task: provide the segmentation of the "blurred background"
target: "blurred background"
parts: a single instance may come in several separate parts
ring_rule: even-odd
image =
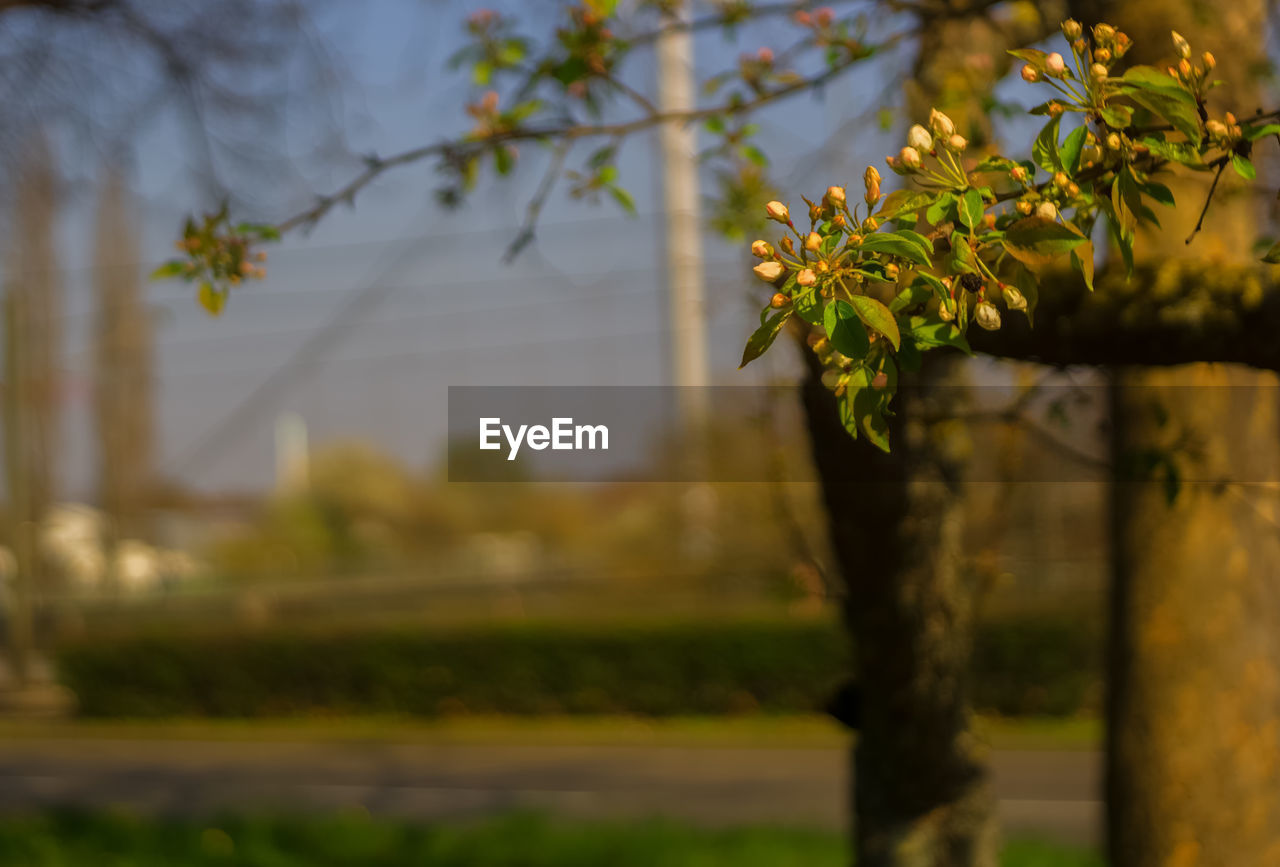
[[[11,651],[0,666],[0,864],[703,864],[844,864],[849,731],[828,714],[850,680],[852,649],[839,620],[843,591],[798,399],[760,402],[705,432],[722,478],[740,466],[764,481],[686,485],[647,481],[643,473],[583,483],[449,481],[448,387],[461,385],[792,385],[804,374],[801,354],[784,347],[742,372],[736,368],[762,299],[746,277],[755,214],[771,189],[818,192],[898,149],[923,43],[902,39],[825,87],[757,113],[753,141],[770,159],[768,180],[702,163],[700,277],[708,309],[697,346],[707,365],[690,379],[673,332],[668,202],[657,130],[622,140],[615,163],[635,210],[556,189],[540,207],[534,237],[508,262],[553,153],[528,146],[509,178],[484,175],[460,205],[441,207],[433,165],[412,165],[374,180],[353,203],[271,249],[266,280],[236,289],[221,316],[209,316],[186,284],[151,280],[191,211],[223,201],[255,219],[283,220],[359,173],[369,158],[466,134],[478,90],[471,66],[449,64],[480,4],[443,2],[71,2],[0,4],[0,212],[6,305],[6,478],[0,539],[0,628]],[[963,569],[981,587],[971,660],[977,735],[990,756],[1010,865],[1100,863],[1102,650],[1108,557],[1102,379],[1090,370],[975,359],[966,382],[991,387],[991,412],[971,421],[970,440],[992,444],[964,497]],[[778,40],[779,18],[693,33],[697,81]],[[997,76],[984,104],[998,137],[1025,136],[1029,97]],[[874,40],[916,20],[910,9],[841,3]],[[564,2],[487,3],[545,35],[565,20]],[[992,19],[1051,31],[1063,12],[1052,4],[995,4]],[[660,60],[642,44],[619,74],[628,87],[651,94]],[[1036,426],[1009,426],[1002,403],[1047,382],[1049,395],[1018,406]],[[655,469],[695,447],[675,437],[654,455]],[[641,31],[646,4],[622,4]]]

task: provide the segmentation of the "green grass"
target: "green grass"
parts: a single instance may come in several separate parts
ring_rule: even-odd
[[[375,820],[359,813],[322,819],[224,819],[212,822],[146,820],[126,815],[60,812],[27,819],[0,819],[0,866],[7,867],[309,867],[604,867],[847,867],[848,847],[839,834],[763,827],[711,830],[662,821],[623,824],[565,822],[524,814],[450,825],[421,825]],[[1101,862],[1089,852],[1044,843],[1023,841],[1010,843],[1002,860],[1004,867],[1100,867]]]
[[[537,717],[469,716],[434,719],[388,716],[233,719],[113,720],[78,719],[55,721],[0,720],[0,738],[76,739],[93,738],[137,740],[172,739],[204,741],[426,743],[633,746],[701,746],[833,748],[849,744],[850,734],[830,718],[822,715],[749,715],[726,717],[676,717],[655,719],[630,716],[581,716]],[[1100,744],[1099,723],[1094,718],[982,718],[974,726],[980,738],[998,749],[1094,749]]]

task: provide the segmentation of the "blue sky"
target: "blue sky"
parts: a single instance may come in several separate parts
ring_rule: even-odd
[[[661,207],[652,135],[640,135],[626,144],[621,161],[623,180],[636,199],[640,215],[627,218],[611,202],[589,205],[555,193],[543,214],[537,242],[511,266],[500,263],[501,248],[513,237],[539,173],[541,154],[527,147],[513,179],[486,179],[462,209],[446,213],[433,204],[434,172],[428,163],[391,173],[365,191],[352,211],[338,210],[309,236],[290,237],[271,255],[269,280],[239,290],[220,319],[207,318],[181,283],[150,285],[158,318],[159,432],[165,470],[207,490],[260,489],[271,480],[272,421],[279,411],[297,412],[307,420],[315,444],[349,436],[370,439],[419,468],[440,458],[449,384],[660,384],[665,382],[666,318],[660,234]],[[444,71],[445,59],[457,48],[463,17],[482,3],[384,2],[339,5],[317,22],[340,56],[348,83],[345,123],[355,151],[389,153],[445,137],[467,127],[463,105],[476,95],[465,75]],[[832,182],[857,183],[864,165],[880,161],[896,140],[871,126],[847,130],[832,148],[820,146],[893,81],[878,62],[847,76],[818,96],[800,96],[762,115],[761,145],[774,157],[776,174],[789,190],[819,192]],[[734,385],[788,372],[790,358],[781,352],[746,374],[735,371],[744,337],[753,328],[756,311],[745,252],[708,235],[706,252],[714,381]],[[163,121],[141,138],[135,152],[145,255],[150,263],[167,256],[183,215],[204,205],[188,178],[181,137]],[[388,288],[378,303],[302,376],[192,463],[192,451],[361,290],[371,282]],[[90,200],[73,207],[67,223],[70,367],[73,384],[86,382],[89,275],[75,255],[87,232]],[[697,39],[698,68],[702,75],[725,68],[743,50],[788,45],[795,30],[772,27],[744,28],[735,44],[713,31]],[[87,431],[87,388],[72,388],[66,480],[70,494],[84,494],[91,482]],[[653,92],[653,66],[643,55],[630,61],[625,74],[634,87]],[[554,1],[508,5],[543,19],[527,31],[548,33]],[[354,160],[312,180],[319,191],[331,189],[359,167]],[[267,208],[260,218],[280,218],[307,204],[303,195]]]

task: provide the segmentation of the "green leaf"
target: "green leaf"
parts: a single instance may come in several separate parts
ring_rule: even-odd
[[[907,331],[916,346],[923,348],[953,347],[961,350],[968,354],[973,353],[964,335],[954,323],[943,321],[935,311],[925,316],[912,316],[907,321]]]
[[[886,254],[896,256],[926,267],[931,265],[930,259],[923,249],[913,240],[894,233],[881,232],[870,234],[864,237],[859,247],[860,251]]]
[[[890,452],[890,443],[888,425],[884,416],[879,394],[872,386],[857,390],[853,397],[853,413],[861,430],[874,445],[886,453]]]
[[[828,304],[824,312],[824,328],[832,345],[836,350],[853,359],[860,360],[865,357],[870,347],[869,338],[865,327],[852,306],[844,300],[837,300]]]
[[[1280,135],[1280,124],[1271,123],[1256,127],[1244,128],[1243,135],[1246,141],[1254,141],[1272,134]]]
[[[1058,135],[1060,120],[1060,116],[1051,118],[1034,141],[1032,150],[1033,158],[1038,165],[1049,173],[1053,173],[1063,168],[1058,146]]]
[[[1151,66],[1137,65],[1126,70],[1119,83],[1121,91],[1135,102],[1164,119],[1193,142],[1198,143],[1202,136],[1200,125],[1199,108],[1195,98],[1177,79]]]
[[[883,220],[892,219],[903,213],[916,212],[929,206],[936,199],[936,194],[917,190],[901,189],[888,194],[882,201],[881,206],[876,216]]]
[[[1047,53],[1041,50],[1033,49],[1018,49],[1007,51],[1010,55],[1021,60],[1039,70],[1044,72],[1046,65]]]
[[[636,213],[636,208],[632,197],[626,189],[617,186],[609,185],[608,191],[620,207],[621,207],[629,214],[634,216]]]
[[[1024,265],[1019,262],[1013,270],[1011,282],[1023,295],[1027,302],[1027,306],[1025,312],[1029,322],[1034,323],[1034,312],[1038,304],[1039,288],[1039,283],[1034,274]]]
[[[199,302],[210,315],[217,317],[225,307],[226,299],[226,293],[218,290],[208,282],[202,282],[199,287],[198,296]]]
[[[784,326],[791,314],[790,310],[783,310],[771,317],[751,335],[746,345],[739,368],[745,367],[749,363],[764,354],[772,344]]]
[[[966,273],[976,273],[977,269],[974,263],[974,252],[965,235],[957,230],[953,232],[950,240],[952,249],[949,259],[952,271]]]
[[[1081,155],[1088,131],[1086,126],[1082,125],[1073,130],[1066,138],[1060,151],[1061,161],[1064,169],[1068,174],[1073,176],[1079,171]]]
[[[180,260],[174,260],[164,263],[153,271],[150,276],[150,280],[161,280],[184,276],[186,272],[186,263]]]
[[[1091,241],[1087,241],[1071,251],[1071,259],[1073,267],[1080,272],[1089,290],[1094,292],[1094,249]]]
[[[1133,116],[1133,110],[1130,106],[1112,104],[1101,108],[1099,112],[1101,118],[1107,126],[1118,130],[1122,130],[1130,126]]]
[[[1255,180],[1257,175],[1255,166],[1249,159],[1238,154],[1233,153],[1231,157],[1231,164],[1236,173],[1246,180]]]
[[[1277,243],[1272,246],[1262,258],[1261,261],[1271,264],[1280,264],[1280,243]]]
[[[983,217],[984,209],[982,195],[976,190],[970,189],[964,194],[959,203],[959,217],[962,224],[971,229],[979,225]]]
[[[923,280],[918,279],[913,281],[899,293],[889,304],[889,310],[895,314],[905,309],[928,301],[934,294],[934,290],[931,284]]]
[[[1056,221],[1036,216],[1032,216],[1016,221],[1007,228],[1003,244],[1008,253],[1022,263],[1034,267],[1046,265],[1084,243],[1087,239]]]
[[[822,325],[823,311],[822,301],[817,292],[813,287],[793,295],[793,309],[803,320],[813,325]]]
[[[1168,142],[1161,138],[1149,137],[1143,137],[1140,142],[1154,155],[1189,167],[1202,170],[1206,168],[1197,147],[1186,142]]]
[[[956,203],[956,198],[953,193],[948,192],[940,194],[937,198],[926,210],[925,218],[928,223],[935,226],[944,222],[948,213],[948,209]]]
[[[901,340],[899,328],[896,320],[891,311],[880,301],[865,295],[854,295],[852,299],[852,304],[859,318],[870,328],[882,334],[896,350],[900,347]]]

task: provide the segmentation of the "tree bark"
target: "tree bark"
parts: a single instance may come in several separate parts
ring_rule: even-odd
[[[908,389],[900,393],[891,428],[895,451],[885,455],[863,441],[853,441],[840,423],[833,394],[821,383],[819,364],[806,352],[809,369],[802,393],[836,561],[845,583],[843,617],[855,642],[856,674],[861,692],[859,737],[852,756],[854,839],[858,867],[993,867],[996,863],[997,839],[993,799],[986,770],[971,742],[968,680],[977,592],[961,558],[962,509],[960,468],[927,438],[904,423],[919,402],[953,400],[956,389]],[[943,358],[920,374],[924,382],[946,379],[957,360]],[[931,412],[945,412],[945,407],[929,406]]]

